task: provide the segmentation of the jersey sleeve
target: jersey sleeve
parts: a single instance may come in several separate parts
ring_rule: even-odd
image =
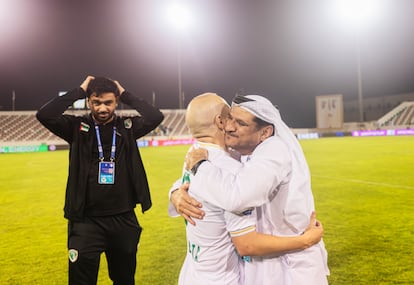
[[[232,237],[241,236],[248,233],[252,232],[256,230],[256,211],[250,210],[251,211],[246,211],[242,214],[236,214],[231,212],[225,211],[224,214],[227,229],[231,236]]]

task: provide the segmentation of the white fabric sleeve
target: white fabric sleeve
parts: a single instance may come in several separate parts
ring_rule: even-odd
[[[200,183],[209,185],[209,191],[206,193],[198,193],[202,198],[219,207],[232,212],[242,212],[247,209],[260,206],[268,201],[274,195],[281,183],[287,182],[287,178],[290,174],[291,170],[291,158],[287,146],[278,138],[273,137],[266,140],[259,145],[252,154],[249,161],[245,163],[236,173],[226,170],[227,168],[222,168],[207,161],[200,165],[197,173],[192,179],[191,184]]]
[[[177,180],[170,189],[169,192],[168,199],[169,197],[168,213],[170,217],[176,217],[180,216],[176,210],[174,206],[171,202],[171,195],[173,191],[178,189],[181,185],[181,178]]]
[[[252,210],[240,215],[230,212],[226,211],[224,212],[224,216],[226,223],[226,227],[231,236],[232,237],[241,236],[248,233],[252,232],[256,230],[256,210]]]

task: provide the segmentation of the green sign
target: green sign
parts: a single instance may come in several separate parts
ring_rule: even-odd
[[[40,145],[35,145],[15,146],[0,146],[0,153],[10,153],[29,152],[44,152],[48,151],[48,145],[46,144],[42,144]]]

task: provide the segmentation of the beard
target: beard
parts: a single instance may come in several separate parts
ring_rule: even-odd
[[[98,113],[94,113],[92,114],[94,119],[99,123],[101,124],[105,124],[111,121],[112,121],[114,113],[115,112],[100,112]]]
[[[226,146],[234,148],[235,144],[237,147],[238,138],[233,135],[227,134],[226,132],[225,136],[225,140],[224,138],[225,144]]]

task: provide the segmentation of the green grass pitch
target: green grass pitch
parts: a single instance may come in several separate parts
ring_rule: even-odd
[[[311,169],[313,189],[318,217],[323,223],[325,230],[324,238],[329,255],[330,276],[329,283],[335,285],[364,284],[414,284],[414,173],[414,137],[403,137],[329,138],[301,141]],[[68,164],[68,151],[57,151],[48,153],[0,154],[0,284],[67,284],[66,221],[63,217],[63,203]],[[138,253],[137,284],[154,285],[173,285],[177,283],[179,271],[185,255],[184,221],[180,218],[169,218],[167,213],[168,199],[167,193],[171,184],[180,175],[183,157],[189,146],[172,146],[170,147],[141,149],[152,193],[153,208],[142,215],[138,206],[136,212],[144,229]],[[102,255],[98,284],[109,284],[105,259]]]

